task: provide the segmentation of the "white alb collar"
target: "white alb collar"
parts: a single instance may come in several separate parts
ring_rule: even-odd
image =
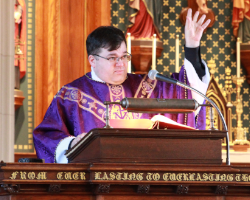
[[[96,74],[93,69],[93,67],[91,67],[91,78],[96,81],[100,82],[105,83],[104,81],[99,78]]]

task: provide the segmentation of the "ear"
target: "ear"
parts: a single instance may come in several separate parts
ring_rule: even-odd
[[[96,60],[94,56],[93,55],[89,55],[88,58],[88,60],[90,64],[94,69],[96,65]]]

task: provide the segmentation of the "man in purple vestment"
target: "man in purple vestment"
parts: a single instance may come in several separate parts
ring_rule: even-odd
[[[45,159],[45,162],[50,163],[54,162],[61,163],[68,163],[67,159],[64,154],[66,150],[74,145],[93,128],[103,128],[105,125],[105,110],[104,101],[119,101],[126,97],[143,98],[167,98],[188,99],[192,98],[196,99],[199,103],[203,103],[204,99],[193,93],[178,86],[163,82],[149,79],[147,75],[127,74],[128,61],[132,58],[127,52],[125,37],[121,30],[108,25],[108,27],[100,27],[93,31],[88,37],[86,43],[89,63],[91,64],[91,71],[78,79],[62,87],[55,96],[41,124],[33,131],[34,143],[38,158]],[[205,17],[204,15],[197,23],[199,12],[196,13],[192,19],[192,10],[188,10],[187,19],[185,30],[185,57],[184,64],[179,73],[174,73],[172,77],[193,87],[205,94],[210,78],[208,70],[205,62],[201,60],[199,43],[204,29],[206,28],[210,21],[208,20],[203,24]],[[205,109],[202,108],[195,113],[185,114],[166,114],[164,115],[180,123],[200,129],[205,129]],[[118,105],[110,105],[110,115],[111,119],[150,119],[154,115],[146,113],[129,113]]]

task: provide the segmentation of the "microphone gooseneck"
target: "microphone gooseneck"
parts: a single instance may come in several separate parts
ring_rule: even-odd
[[[159,74],[160,73],[156,70],[150,70],[148,74],[148,77],[152,80],[157,80],[155,79],[166,82],[173,84],[175,84],[179,86],[190,90],[195,92],[201,96],[205,99],[216,109],[218,114],[219,114],[221,120],[225,131],[226,131],[226,137],[227,153],[226,164],[229,165],[230,165],[229,148],[229,142],[228,129],[224,118],[221,112],[215,103],[210,99],[202,93],[194,88],[191,87],[174,79],[166,77],[166,76]]]

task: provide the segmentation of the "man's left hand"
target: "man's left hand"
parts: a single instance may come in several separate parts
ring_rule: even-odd
[[[203,16],[202,14],[202,16],[198,22],[197,21],[199,15],[199,11],[197,11],[192,20],[192,10],[193,9],[189,8],[187,14],[185,28],[185,37],[186,47],[193,48],[197,47],[200,45],[200,41],[204,30],[209,24],[211,20],[209,19],[203,24],[204,21],[206,17],[205,13]]]

